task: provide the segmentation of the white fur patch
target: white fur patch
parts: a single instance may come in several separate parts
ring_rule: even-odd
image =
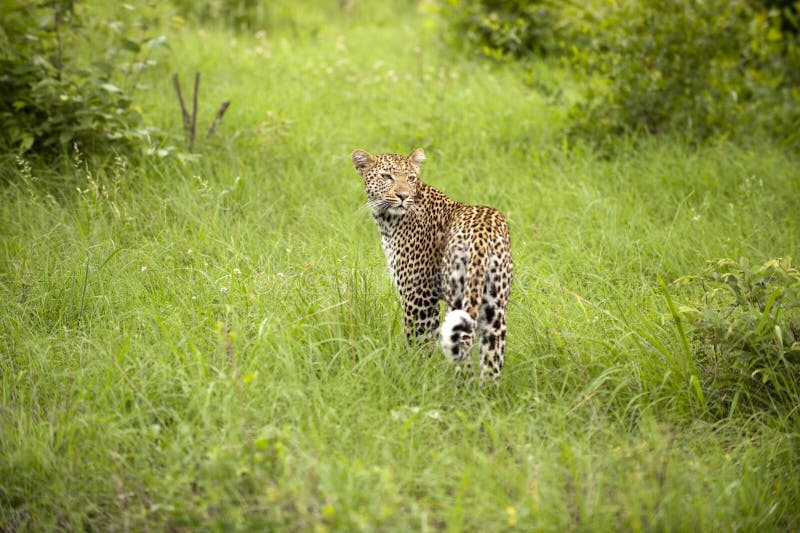
[[[441,330],[441,345],[444,352],[448,355],[452,354],[453,348],[459,342],[453,342],[453,329],[460,325],[464,331],[461,333],[465,333],[473,330],[475,324],[474,321],[466,311],[462,310],[454,310],[446,313]],[[458,335],[459,341],[462,335]]]

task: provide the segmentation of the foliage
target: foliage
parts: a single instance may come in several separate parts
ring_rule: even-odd
[[[199,24],[210,25],[220,24],[226,27],[243,32],[257,31],[274,33],[287,31],[293,35],[308,30],[312,33],[318,32],[320,28],[328,24],[340,14],[352,12],[363,1],[353,0],[341,0],[337,2],[320,2],[316,0],[211,0],[200,2],[189,0],[170,0],[179,15]],[[367,12],[376,13],[376,7],[383,8],[387,6],[372,2],[362,9]]]
[[[267,7],[263,1],[259,0],[212,0],[201,2],[190,0],[171,0],[182,16],[204,23],[215,21],[220,21],[233,27],[239,29],[249,28],[263,20]]]
[[[800,3],[795,0],[755,0],[755,4],[761,4],[762,7],[772,11],[773,16],[777,15],[779,18],[779,27],[781,32],[785,34],[790,34],[797,35],[800,31]]]
[[[449,25],[451,41],[464,48],[478,51],[483,55],[497,60],[506,61],[527,57],[533,54],[545,54],[554,49],[558,38],[559,18],[559,10],[552,1],[544,0],[449,0],[442,3],[441,13]]]
[[[598,15],[586,16],[573,27],[578,45],[571,48],[571,62],[596,79],[585,100],[572,109],[573,132],[601,142],[609,135],[642,131],[651,134],[674,131],[696,141],[718,136],[745,137],[753,133],[766,133],[787,146],[800,147],[800,40],[795,33],[781,31],[781,10],[763,8],[752,2],[719,0],[704,1],[660,0],[645,2],[630,0],[608,6]]]
[[[517,0],[510,2],[491,0],[452,0],[441,3],[441,12],[449,28],[450,40],[463,48],[503,61],[547,55],[560,56],[569,68],[575,68],[592,80],[583,100],[570,109],[571,133],[603,146],[620,134],[677,132],[692,141],[723,137],[741,139],[764,133],[787,147],[800,148],[800,39],[797,30],[799,3],[785,0],[717,0],[699,1],[670,0],[573,3],[542,0]]]
[[[680,278],[675,283],[702,287],[703,293],[699,302],[682,307],[680,311],[692,326],[692,336],[697,348],[698,365],[705,373],[707,387],[714,396],[719,414],[727,414],[741,405],[763,408],[795,409],[800,402],[800,271],[792,265],[791,258],[771,259],[759,267],[751,267],[744,261],[739,263],[726,259],[710,264],[701,275]]]
[[[50,153],[77,144],[87,153],[103,152],[130,142],[143,140],[148,132],[142,128],[142,116],[132,105],[132,94],[141,73],[155,63],[149,56],[149,52],[165,43],[161,37],[146,37],[146,22],[140,19],[133,24],[114,18],[103,18],[89,11],[81,11],[75,0],[57,0],[47,3],[22,0],[4,1],[4,13],[0,23],[0,146],[6,151]],[[88,61],[83,60],[84,52],[92,46],[104,51]]]

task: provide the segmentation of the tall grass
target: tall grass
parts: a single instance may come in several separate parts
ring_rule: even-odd
[[[205,142],[197,161],[149,158],[52,166],[18,164],[1,193],[2,291],[0,451],[0,524],[5,529],[154,529],[223,528],[325,530],[797,529],[800,467],[797,419],[762,413],[719,421],[708,418],[689,347],[672,317],[664,281],[701,269],[707,259],[745,256],[754,262],[799,252],[797,159],[769,146],[691,148],[664,137],[608,160],[562,141],[563,102],[528,88],[521,69],[468,62],[440,47],[433,18],[402,3],[403,12],[370,17],[365,3],[323,25],[315,14],[286,29],[239,35],[214,27],[172,27],[170,60],[139,100],[149,121],[180,132],[180,117],[167,74],[203,72],[200,116],[210,118],[221,99],[233,102],[216,137]],[[426,357],[403,341],[399,309],[359,180],[347,158],[352,148],[409,153],[419,145],[429,154],[421,177],[460,201],[494,205],[509,216],[517,274],[510,308],[507,364],[499,388],[457,387],[443,356]],[[539,64],[534,73],[542,83],[561,83],[557,68]]]

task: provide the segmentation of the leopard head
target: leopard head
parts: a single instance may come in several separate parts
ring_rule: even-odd
[[[375,214],[388,214],[398,216],[405,214],[409,210],[413,210],[416,204],[416,199],[420,181],[418,176],[421,163],[425,158],[424,151],[420,147],[407,157],[396,154],[383,154],[374,156],[363,150],[359,149],[353,151],[351,157],[356,169],[363,179],[369,205]]]

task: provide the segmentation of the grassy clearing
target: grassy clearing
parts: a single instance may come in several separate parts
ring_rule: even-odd
[[[233,100],[218,137],[207,144],[199,162],[168,160],[12,170],[17,178],[2,189],[2,384],[0,418],[0,524],[4,528],[260,528],[340,530],[791,529],[799,528],[800,465],[797,416],[756,415],[711,422],[691,378],[696,371],[672,321],[660,282],[701,270],[706,259],[747,257],[754,263],[779,255],[800,256],[797,159],[767,146],[690,148],[664,138],[606,161],[562,141],[563,103],[577,91],[568,81],[563,93],[531,90],[524,82],[531,73],[467,62],[441,48],[422,13],[366,15],[364,6],[323,26],[321,15],[272,36],[236,35],[216,28],[170,28],[172,52],[140,101],[150,121],[179,132],[180,124],[167,73],[203,73],[200,116],[210,120],[221,99]],[[456,388],[443,357],[424,358],[403,343],[397,302],[349,153],[358,146],[377,152],[427,149],[423,179],[462,201],[495,205],[509,215],[517,273],[509,319],[509,355],[500,389]],[[538,87],[559,87],[565,74],[543,64],[533,71]]]

